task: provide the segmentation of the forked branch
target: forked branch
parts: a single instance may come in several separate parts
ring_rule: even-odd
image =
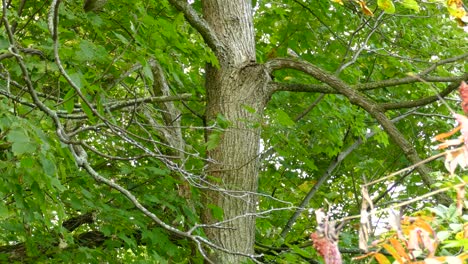
[[[421,159],[413,146],[403,135],[385,114],[385,109],[383,108],[371,99],[370,99],[335,76],[310,63],[293,59],[278,58],[267,62],[266,64],[266,68],[271,71],[288,68],[297,70],[307,74],[335,89],[340,94],[346,96],[351,103],[362,108],[375,118],[394,142],[399,146],[409,161],[415,164],[421,161]],[[434,181],[429,174],[429,169],[425,166],[419,166],[417,168],[422,180],[428,188],[432,188]],[[446,194],[440,193],[437,197],[442,204],[450,204],[451,200]]]
[[[201,35],[206,43],[213,51],[217,55],[223,52],[224,49],[222,44],[219,40],[215,33],[204,19],[189,5],[187,1],[183,0],[169,0],[170,4],[183,13],[185,17],[192,27],[194,27]]]

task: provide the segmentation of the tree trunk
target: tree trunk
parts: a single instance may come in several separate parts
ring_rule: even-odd
[[[204,192],[204,208],[202,217],[205,224],[212,224],[220,221],[212,213],[213,205],[222,209],[224,213],[223,221],[234,219],[216,227],[208,227],[204,230],[210,240],[229,251],[245,254],[253,254],[253,249],[255,238],[255,218],[252,214],[256,209],[257,197],[253,194],[257,191],[258,173],[258,158],[260,134],[259,123],[268,98],[265,89],[269,76],[261,65],[255,63],[255,47],[251,3],[245,0],[205,0],[203,4],[204,16],[222,43],[224,49],[216,54],[220,64],[219,68],[208,65],[206,71],[207,104],[206,115],[208,122],[216,120],[217,115],[221,115],[229,121],[229,127],[225,130],[217,147],[207,153],[211,161],[207,167],[208,181],[214,186]],[[216,263],[240,263],[246,258],[240,255],[230,254],[216,250],[210,254],[210,259]]]

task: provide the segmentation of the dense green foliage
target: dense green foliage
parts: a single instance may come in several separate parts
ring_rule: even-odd
[[[195,240],[172,231],[147,216],[119,191],[105,184],[77,161],[69,146],[73,142],[86,149],[89,163],[97,175],[118,184],[132,193],[142,205],[168,225],[185,232],[200,222],[199,212],[201,205],[199,184],[203,182],[206,151],[213,149],[230,123],[220,115],[215,122],[207,122],[204,117],[206,98],[204,68],[207,63],[217,65],[217,59],[195,28],[167,1],[109,1],[100,11],[84,12],[81,0],[64,1],[59,6],[57,47],[61,65],[57,61],[49,18],[51,10],[49,1],[15,1],[2,1],[3,18],[0,38],[0,179],[0,262],[55,263],[202,263],[203,257]],[[344,5],[326,0],[315,1],[283,0],[279,1],[255,1],[254,18],[258,62],[265,63],[270,59],[290,56],[287,49],[293,50],[300,58],[338,77],[372,101],[390,119],[405,116],[394,123],[399,134],[388,135],[374,115],[335,90],[304,73],[288,69],[272,72],[273,83],[279,87],[271,97],[261,123],[252,125],[262,128],[262,146],[259,188],[260,198],[256,230],[257,252],[265,255],[259,261],[283,263],[301,263],[319,258],[308,242],[308,235],[315,227],[315,217],[310,209],[327,207],[335,219],[359,213],[361,200],[360,186],[413,163],[409,156],[415,153],[424,159],[438,152],[431,148],[431,138],[436,134],[450,130],[454,124],[450,110],[433,95],[441,91],[452,108],[459,111],[457,94],[452,93],[462,80],[468,80],[468,34],[452,20],[441,1],[421,1],[419,13],[395,0],[395,14],[385,13],[377,7],[377,1],[366,1],[374,13],[374,17],[366,16],[355,1],[345,1]],[[384,208],[400,201],[417,197],[430,191],[432,187],[422,183],[420,171],[412,171],[370,187],[376,206]],[[340,244],[351,253],[343,255],[346,260],[359,254],[356,221],[345,225]],[[458,183],[458,178],[448,179],[442,162],[436,161],[426,165],[437,187]],[[302,213],[289,228],[286,224],[310,191],[314,192]],[[409,214],[433,206],[438,201],[430,199],[412,205],[405,213]],[[440,225],[448,230],[450,223],[464,224],[468,218],[441,219]],[[67,142],[57,134],[57,119],[69,135]],[[394,141],[396,136],[406,139],[412,145],[410,151]],[[213,214],[222,219],[223,209],[212,205]],[[429,82],[408,79],[409,74],[418,74]],[[455,254],[461,245],[444,250],[444,254]],[[182,134],[183,145],[175,145],[177,132]],[[191,235],[204,237],[203,229],[197,228]],[[354,144],[358,144],[349,155],[339,156]],[[454,240],[457,228],[444,238]],[[155,87],[167,82],[169,91]],[[156,101],[169,95],[176,96],[168,101]],[[191,6],[201,12],[200,0]],[[162,70],[164,78],[160,79],[158,65]],[[44,109],[54,111],[56,119]],[[215,131],[206,137],[206,130]],[[448,193],[454,200],[456,193]]]

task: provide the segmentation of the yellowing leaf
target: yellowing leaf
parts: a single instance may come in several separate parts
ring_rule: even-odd
[[[411,9],[415,11],[415,12],[419,12],[420,10],[420,8],[418,4],[415,0],[403,0],[401,3],[403,6],[409,9]]]
[[[391,263],[386,256],[380,253],[376,253],[374,256],[378,263],[381,264],[391,264]]]
[[[373,12],[368,8],[365,1],[363,0],[356,0],[356,1],[361,7],[363,13],[368,16],[374,16]]]
[[[316,181],[312,180],[308,181],[306,181],[302,183],[302,184],[298,186],[298,189],[303,192],[308,193],[312,187],[313,186],[315,185]]]
[[[330,0],[333,2],[338,3],[342,5],[343,5],[343,1],[341,0]]]
[[[389,241],[398,254],[400,256],[404,258],[405,262],[410,261],[411,259],[408,254],[407,254],[405,249],[402,245],[397,239],[391,238],[390,237]]]
[[[383,248],[389,252],[387,253],[389,253],[394,257],[398,264],[399,263],[404,263],[403,259],[401,257],[398,253],[395,248],[388,244],[383,244]]]
[[[392,14],[395,12],[395,7],[392,0],[378,0],[378,7],[383,10],[387,13]]]
[[[447,7],[450,14],[451,15],[456,18],[458,18],[460,19],[466,16],[466,12],[463,6],[463,2],[460,0],[448,0],[447,3]]]

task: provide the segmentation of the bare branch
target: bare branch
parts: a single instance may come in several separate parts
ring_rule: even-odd
[[[336,70],[335,75],[339,75],[342,71],[351,65],[355,63],[359,56],[366,48],[368,42],[371,37],[383,22],[382,18],[385,12],[381,12],[379,16],[377,18],[373,26],[370,31],[367,35],[364,41],[361,42],[360,45],[359,49],[355,52],[350,60],[345,63],[344,63]],[[349,46],[351,45],[351,41],[349,42],[347,53],[350,49]],[[367,25],[367,20],[366,22],[364,25]],[[354,38],[354,33],[353,36]]]
[[[429,197],[438,196],[443,193],[453,189],[456,189],[462,187],[466,187],[468,183],[463,183],[457,184],[455,185],[442,188],[435,190],[419,196],[415,198],[401,202],[397,204],[392,205],[394,208],[401,207],[429,198]],[[362,216],[360,215],[352,215],[354,216],[350,216],[339,219],[337,222],[341,222],[350,220],[354,219],[358,219]],[[375,214],[386,212],[389,208],[385,208],[380,210],[376,210],[371,213]],[[433,156],[425,161],[429,160],[433,160]],[[404,169],[407,170],[407,168]]]

